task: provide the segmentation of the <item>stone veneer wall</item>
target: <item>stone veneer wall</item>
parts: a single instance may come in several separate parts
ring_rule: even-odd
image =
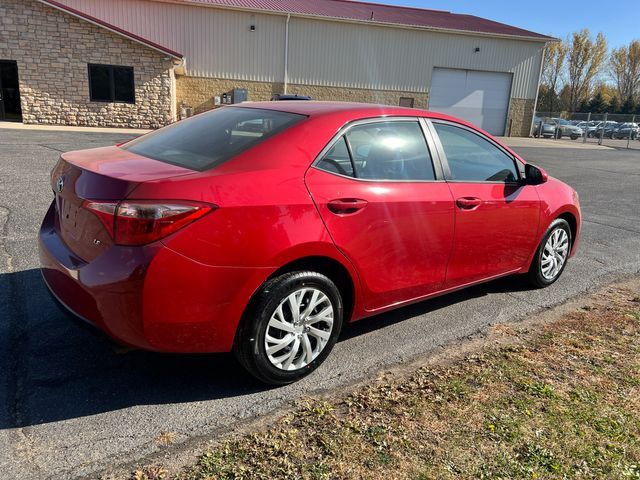
[[[182,102],[193,108],[195,114],[215,108],[214,97],[230,92],[233,88],[243,88],[248,90],[250,101],[269,101],[274,94],[283,92],[283,84],[276,82],[257,82],[186,76],[176,76],[176,95],[178,112]],[[384,91],[376,90],[291,84],[288,88],[288,93],[310,96],[316,100],[328,100],[386,104],[391,105],[398,105],[401,97],[411,97],[415,99],[414,107],[419,108],[428,108],[428,93],[412,92]],[[534,104],[534,99],[511,99],[509,117],[505,134],[509,134],[509,126],[511,126],[510,136],[529,136]]]
[[[33,0],[0,0],[0,59],[16,60],[18,64],[20,91],[24,123],[112,127],[157,128],[174,121],[173,63],[162,53]],[[89,96],[88,63],[134,66],[136,104],[91,102]]]
[[[531,127],[534,111],[534,106],[535,100],[531,99],[514,99],[511,100],[509,118],[505,134],[515,137],[529,137],[531,134]],[[509,132],[509,125],[511,129]]]
[[[249,90],[249,101],[269,101],[274,94],[283,93],[283,83],[241,81],[189,76],[176,76],[176,96],[178,108],[183,102],[194,109],[194,113],[199,113],[214,108],[214,97],[230,92],[233,88],[243,88]],[[415,99],[414,107],[424,109],[427,105],[427,93],[388,91],[335,87],[289,84],[287,93],[310,96],[315,100],[323,100],[344,101],[398,105],[401,97],[411,97]]]

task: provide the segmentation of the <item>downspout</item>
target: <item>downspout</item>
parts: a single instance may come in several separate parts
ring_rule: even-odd
[[[284,89],[283,93],[287,95],[288,85],[288,64],[289,42],[289,26],[291,14],[287,14],[286,24],[285,29],[285,37],[284,60]]]
[[[546,42],[541,52],[541,58],[539,70],[539,74],[537,87],[536,92],[533,109],[533,115],[531,121],[529,132],[529,136],[533,131],[534,119],[537,113],[537,105],[539,96],[540,86],[542,78],[542,74],[544,63],[545,52],[547,47]]]

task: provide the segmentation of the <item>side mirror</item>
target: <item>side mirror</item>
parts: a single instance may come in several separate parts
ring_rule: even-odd
[[[531,164],[525,164],[525,181],[527,185],[539,185],[545,183],[548,179],[548,175],[545,170],[541,168]]]

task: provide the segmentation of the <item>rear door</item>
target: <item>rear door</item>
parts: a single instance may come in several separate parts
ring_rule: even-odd
[[[426,139],[427,132],[420,121],[414,117],[366,121],[353,123],[328,145],[306,175],[307,186],[336,245],[353,264],[359,273],[365,296],[364,301],[366,310],[375,310],[391,304],[423,296],[440,289],[444,282],[454,231],[454,207],[452,195],[443,179],[441,166],[433,161]]]
[[[455,123],[434,120],[430,123],[441,159],[446,179],[455,203],[455,235],[453,251],[447,274],[446,286],[451,287],[514,271],[524,266],[534,248],[540,213],[540,202],[536,187],[521,183],[522,174],[520,162],[487,137],[474,130]]]

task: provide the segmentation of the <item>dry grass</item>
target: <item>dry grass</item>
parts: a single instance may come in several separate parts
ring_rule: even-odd
[[[168,446],[174,443],[177,437],[177,435],[175,432],[171,432],[167,431],[168,432],[161,432],[161,433],[155,440],[157,444],[164,446]]]
[[[177,475],[180,480],[211,479],[337,478],[362,479],[554,478],[591,478],[640,479],[640,299],[636,291],[612,288],[597,297],[593,306],[575,311],[525,337],[507,326],[499,334],[514,336],[513,343],[488,349],[447,366],[423,368],[404,379],[390,381],[358,389],[354,394],[335,402],[308,400],[268,430],[225,441],[201,456],[198,464]]]

